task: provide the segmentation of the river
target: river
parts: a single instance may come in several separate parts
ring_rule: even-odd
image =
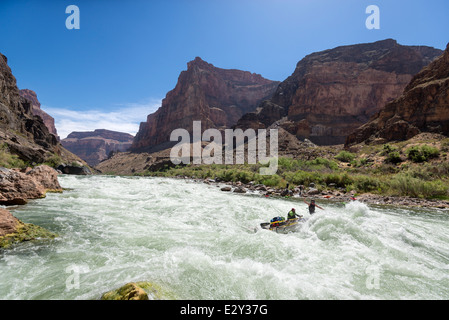
[[[357,201],[347,204],[327,202],[318,202],[326,209],[310,217],[306,210],[306,205],[298,199],[267,198],[263,196],[223,192],[216,186],[174,179],[158,178],[102,176],[74,176],[64,175],[59,177],[61,185],[69,189],[60,194],[48,194],[46,198],[37,200],[11,210],[22,221],[39,225],[57,233],[59,237],[53,240],[43,240],[22,243],[0,252],[0,299],[97,299],[105,292],[132,281],[149,281],[167,290],[174,299],[414,299],[449,299],[449,216],[447,211],[368,206]],[[308,219],[296,233],[282,234],[260,229],[255,233],[253,228],[277,215],[285,216],[293,206]]]

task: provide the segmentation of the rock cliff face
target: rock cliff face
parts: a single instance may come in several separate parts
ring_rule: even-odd
[[[400,97],[389,103],[367,123],[359,128],[349,135],[346,141],[346,145],[356,144],[362,142],[371,143],[373,142],[382,143],[395,140],[406,140],[411,138],[421,132],[429,132],[449,135],[449,44],[441,56],[420,71],[409,83]]]
[[[32,113],[37,116],[40,116],[50,133],[54,135],[59,139],[55,125],[55,121],[53,117],[52,117],[40,108],[42,106],[41,105],[37,97],[37,94],[33,91],[29,89],[23,89],[19,91],[20,96],[30,101],[32,106]]]
[[[49,132],[42,119],[33,115],[31,103],[20,95],[16,84],[16,80],[7,64],[7,58],[0,54],[0,142],[5,142],[9,145],[10,149],[14,149],[14,153],[18,154],[24,158],[34,158],[38,160],[44,159],[41,153],[54,148],[58,145],[56,137]]]
[[[188,63],[186,71],[181,72],[176,86],[172,91],[168,92],[159,109],[154,113],[149,115],[146,122],[141,123],[139,131],[134,140],[131,150],[138,151],[147,150],[162,143],[169,141],[171,132],[178,128],[183,128],[191,132],[193,121],[198,120],[202,122],[202,129],[215,128],[220,129],[229,128],[237,123],[238,119],[244,114],[253,111],[261,101],[270,97],[274,92],[279,82],[268,80],[257,74],[239,70],[217,68],[198,57]]]
[[[344,46],[308,55],[298,63],[293,74],[280,84],[271,99],[263,102],[254,114],[246,115],[239,120],[237,126],[242,128],[247,127],[257,128],[266,127],[275,121],[281,119],[285,120],[284,128],[301,139],[307,138],[315,143],[323,145],[340,144],[344,143],[347,135],[366,122],[388,102],[398,97],[415,74],[441,54],[441,50],[428,47],[399,45],[395,40],[389,39],[373,43]]]
[[[63,148],[58,141],[55,135],[51,134],[41,118],[33,114],[33,109],[32,102],[21,96],[14,77],[7,63],[7,59],[4,55],[0,54],[0,145],[6,146],[10,153],[17,155],[23,160],[32,163],[42,163],[55,154],[59,155],[63,160],[68,162],[82,160]]]
[[[133,141],[133,136],[127,133],[118,132],[102,129],[98,129],[91,132],[73,132],[60,142],[67,149],[78,156],[92,166],[95,166],[103,160],[107,159],[109,154],[112,152],[121,151],[127,151],[130,147]]]

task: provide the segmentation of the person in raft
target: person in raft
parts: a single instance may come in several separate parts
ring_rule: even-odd
[[[304,204],[305,203],[307,204],[309,208],[309,212],[311,215],[315,213],[315,208],[317,207],[321,209],[321,210],[325,210],[322,207],[318,206],[315,202],[315,200],[311,200],[311,203],[309,203],[304,200]]]
[[[293,219],[297,218],[296,217],[300,218],[303,217],[297,214],[296,213],[295,208],[293,208],[289,211],[288,216],[288,220]]]

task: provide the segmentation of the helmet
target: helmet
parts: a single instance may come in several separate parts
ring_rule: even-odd
[[[295,211],[295,208],[290,209],[293,211]]]

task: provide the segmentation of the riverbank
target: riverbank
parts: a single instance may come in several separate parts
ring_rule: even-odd
[[[235,182],[225,182],[209,178],[205,179],[197,179],[185,176],[174,176],[173,179],[189,180],[198,183],[202,183],[210,185],[214,185],[223,192],[237,193],[242,194],[251,194],[266,197],[301,199],[305,200],[310,199],[346,203],[356,200],[366,204],[383,205],[400,207],[435,208],[449,210],[449,200],[429,199],[417,198],[401,196],[391,196],[368,193],[358,194],[354,191],[346,192],[344,189],[336,190],[329,189],[320,191],[314,187],[314,183],[311,187],[298,186],[291,188],[273,188],[262,184]]]
[[[145,176],[170,177],[181,177],[203,181],[215,181],[221,183],[229,183],[237,188],[240,184],[249,191],[253,188],[267,196],[299,196],[348,201],[354,197],[365,203],[424,207],[449,208],[449,138],[438,134],[422,133],[406,141],[370,145],[362,144],[356,145],[346,150],[341,146],[328,147],[316,146],[306,149],[294,156],[278,157],[276,174],[270,175],[260,175],[261,164],[235,164],[231,165],[217,164],[186,165],[153,170],[147,170],[138,174]],[[237,192],[242,190],[238,187]]]
[[[5,209],[0,208],[0,248],[5,248],[16,242],[28,241],[43,238],[52,239],[57,235],[39,226],[23,222],[16,218],[6,208],[12,205],[23,205],[32,199],[37,199],[45,197],[48,192],[55,192],[59,193],[63,190],[59,183],[57,171],[47,165],[42,165],[34,168],[16,169],[8,169],[0,166],[0,205],[5,206]]]

